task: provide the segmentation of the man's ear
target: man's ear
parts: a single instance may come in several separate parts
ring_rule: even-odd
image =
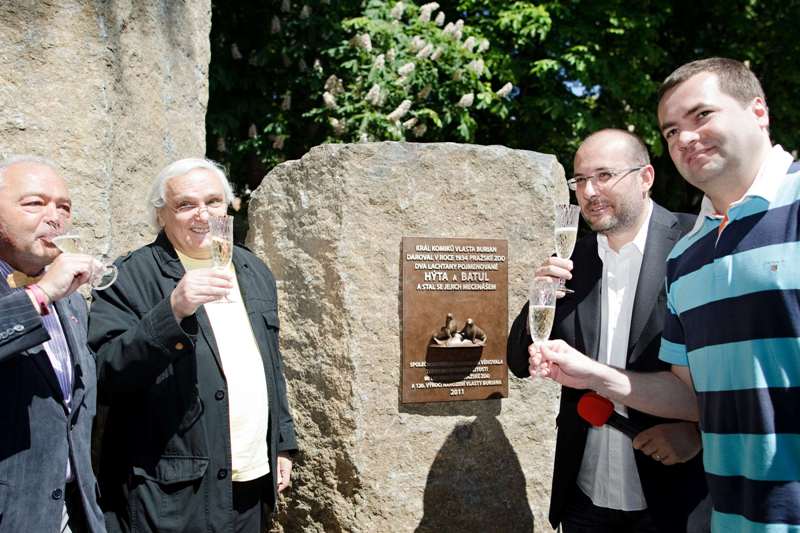
[[[754,114],[759,125],[763,128],[769,128],[769,117],[768,108],[764,99],[760,97],[755,97],[750,105],[750,110]]]
[[[642,168],[639,172],[640,186],[641,190],[645,195],[648,194],[652,187],[653,187],[655,174],[654,167],[649,164]]]

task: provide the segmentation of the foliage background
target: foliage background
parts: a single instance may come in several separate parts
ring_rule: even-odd
[[[428,23],[419,19],[421,3],[408,2],[399,22],[390,15],[397,2],[376,0],[214,0],[212,15],[212,52],[207,132],[207,156],[225,163],[246,205],[247,195],[273,166],[284,160],[299,158],[313,146],[325,142],[394,139],[470,142],[503,145],[555,154],[569,174],[574,151],[581,138],[602,127],[630,128],[643,137],[650,148],[657,175],[654,198],[671,209],[697,212],[700,195],[680,178],[665,151],[655,123],[657,85],[678,65],[697,58],[719,55],[747,61],[764,86],[770,107],[772,139],[797,155],[800,144],[800,114],[793,98],[800,88],[800,42],[793,33],[800,14],[799,0],[624,1],[620,0],[568,0],[548,2],[469,0],[440,0]],[[441,58],[417,58],[412,42],[415,35],[443,49]],[[448,23],[463,20],[463,36],[457,41],[433,20],[442,11]],[[335,107],[326,106],[323,97],[332,74],[342,83],[335,93]],[[371,105],[364,100],[375,82],[385,89],[383,105]],[[382,69],[375,69],[376,56],[394,47],[397,57]],[[400,122],[386,118],[406,98],[412,104]],[[485,39],[491,44],[487,50],[467,49],[462,45],[471,35],[477,44]],[[398,67],[414,61],[415,71],[398,84]],[[371,50],[351,43],[354,36],[371,35]],[[456,105],[460,97],[472,91],[475,103],[465,107]],[[466,65],[480,59],[484,68],[479,75]],[[507,96],[496,93],[508,81],[514,85]],[[425,99],[418,96],[427,84],[433,89]],[[408,128],[401,124],[411,118],[418,120]],[[426,123],[423,134],[413,128]]]

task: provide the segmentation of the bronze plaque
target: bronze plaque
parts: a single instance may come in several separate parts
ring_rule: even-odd
[[[508,301],[507,240],[490,239],[404,238],[402,242],[402,344],[401,403],[413,403],[504,398],[508,396],[508,374],[506,360]]]

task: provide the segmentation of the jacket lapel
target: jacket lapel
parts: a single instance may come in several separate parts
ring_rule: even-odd
[[[195,314],[198,322],[199,329],[212,353],[221,375],[224,377],[224,372],[219,351],[210,321],[204,305],[201,305],[197,310]]]
[[[597,252],[596,235],[594,245],[590,247],[586,257],[575,257],[576,270],[581,268],[582,272],[573,272],[576,276],[574,283],[570,284],[575,293],[565,297],[570,298],[574,297],[578,299],[576,307],[576,323],[581,331],[576,331],[576,335],[582,336],[585,353],[594,360],[598,360],[601,322],[601,293],[602,263]]]
[[[247,303],[250,299],[248,297],[248,293],[255,293],[252,288],[255,282],[256,282],[244,255],[238,249],[234,248],[234,256],[233,261],[241,294],[246,310],[247,308]]]
[[[259,281],[248,263],[245,255],[241,254],[238,262],[234,260],[241,295],[246,311],[250,321],[250,325],[255,336],[259,324],[254,322],[253,306],[252,302],[260,295],[258,285]],[[259,350],[263,349],[259,345]],[[236,253],[234,257],[236,260]]]
[[[52,391],[55,398],[61,403],[63,403],[63,395],[58,380],[47,353],[44,347],[44,343],[23,352],[34,362]]]
[[[43,343],[21,351],[22,355],[30,358],[41,373],[45,381],[52,390],[54,396],[59,402],[63,402],[63,395],[56,375],[53,369]],[[0,296],[4,296],[12,290],[8,285],[4,279],[0,279]]]
[[[205,306],[201,306],[196,313],[200,330],[205,338],[213,354],[221,374],[224,376],[224,369],[221,360],[220,354]],[[249,268],[243,260],[241,252],[234,246],[233,263],[242,297],[244,302],[247,302],[246,293],[246,289],[249,284]]]
[[[641,354],[643,346],[639,346],[639,341],[648,326],[657,326],[660,330],[660,325],[655,323],[658,319],[659,310],[655,308],[659,295],[663,290],[666,271],[666,258],[680,236],[680,230],[675,216],[653,202],[653,211],[649,225],[647,238],[634,301],[628,346],[628,363],[633,362]]]
[[[82,299],[81,295],[73,296],[57,301],[54,306],[58,314],[59,319],[68,347],[73,368],[73,392],[71,402],[74,407],[80,405],[86,390],[86,385],[83,375],[85,365],[81,365],[83,356],[88,356],[85,332],[81,331],[80,313],[76,308],[77,303],[74,298]]]
[[[157,237],[153,249],[157,264],[164,276],[173,279],[176,284],[182,279],[186,272],[174,248],[168,239],[163,229]]]
[[[81,378],[82,372],[79,362],[79,339],[83,339],[83,349],[86,350],[85,337],[77,335],[74,328],[78,325],[73,308],[68,304],[65,298],[53,304],[58,315],[69,351],[73,370],[73,404],[78,405],[83,396],[84,388]],[[54,398],[60,403],[64,402],[63,393],[54,369],[43,343],[22,352],[33,361],[52,390]]]

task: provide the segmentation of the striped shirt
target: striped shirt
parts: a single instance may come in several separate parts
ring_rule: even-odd
[[[659,358],[669,363],[689,367],[698,398],[704,453],[704,463],[713,504],[712,530],[716,532],[800,532],[800,417],[796,412],[800,405],[800,173],[786,174],[793,158],[776,145],[743,198],[729,207],[726,227],[718,231],[724,216],[715,214],[707,197],[695,228],[676,244],[667,261],[667,313]]]
[[[73,373],[73,368],[68,345],[57,313],[52,303],[48,306],[49,314],[42,317],[43,323],[51,339],[43,344],[58,380],[65,404],[69,407],[72,395]],[[15,270],[0,258],[0,277],[4,288],[8,288],[6,277]]]

